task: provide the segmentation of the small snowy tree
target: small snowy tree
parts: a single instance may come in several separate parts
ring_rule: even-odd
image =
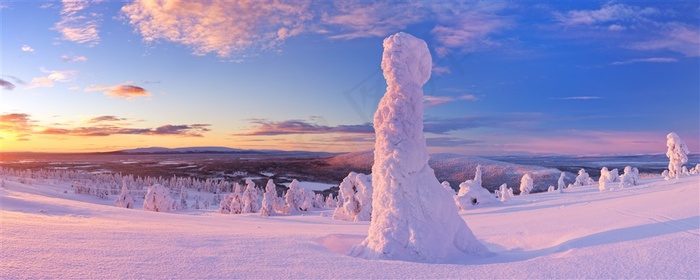
[[[580,169],[573,185],[574,186],[580,186],[591,185],[595,184],[595,182],[584,169]]]
[[[315,193],[311,190],[303,188],[301,188],[301,198],[302,198],[299,210],[304,211],[308,211],[313,209],[313,204],[315,196]]]
[[[256,213],[259,211],[258,198],[258,193],[256,189],[255,184],[251,179],[246,179],[246,188],[242,195],[242,199],[243,207],[241,213]]]
[[[339,192],[338,196],[340,201],[338,206],[333,213],[333,219],[351,221],[369,221],[371,216],[372,208],[372,194],[373,190],[371,176],[360,173],[350,172],[343,180],[339,186]]]
[[[326,207],[329,208],[334,208],[338,207],[338,202],[337,197],[335,198],[331,195],[333,194],[329,194],[326,198],[325,203]]]
[[[229,195],[229,204],[230,214],[241,214],[243,209],[242,197],[241,190],[241,185],[236,182],[233,186],[233,190],[232,194]]]
[[[611,171],[608,170],[606,166],[601,169],[601,174],[598,181],[599,185],[599,189],[600,191],[604,191],[608,189],[608,183],[615,182],[615,180],[618,176],[617,172],[618,172],[616,168]]]
[[[526,195],[530,193],[532,191],[533,187],[533,180],[530,175],[526,173],[522,176],[520,186],[520,195]]]
[[[504,202],[508,201],[512,198],[513,194],[512,193],[512,189],[507,188],[507,183],[506,185],[505,183],[501,185],[499,189],[499,196],[501,201]]]
[[[628,166],[626,167],[625,167],[623,172],[624,172],[622,176],[620,176],[620,187],[623,188],[629,187],[637,185],[638,180],[639,180],[638,176],[638,172],[636,175],[635,169],[629,166]]]
[[[700,174],[700,164],[695,164],[697,165],[693,168],[691,168],[690,173],[691,175],[695,175]]]
[[[269,179],[267,182],[265,190],[266,190],[263,196],[262,205],[260,212],[261,216],[270,216],[275,213],[274,206],[277,196],[276,187],[272,179]]]
[[[121,192],[117,199],[115,200],[115,204],[117,207],[126,208],[133,208],[134,206],[134,199],[132,195],[130,194],[125,181],[122,182],[122,187]]]
[[[187,192],[184,185],[182,186],[181,186],[179,198],[180,198],[180,202],[178,210],[179,209],[187,209],[188,207],[187,196]]]
[[[456,204],[459,210],[471,209],[475,205],[492,203],[497,201],[496,196],[486,189],[482,187],[482,176],[481,167],[479,164],[476,168],[475,176],[473,180],[467,180],[459,184],[459,192],[454,198]]]
[[[560,176],[558,180],[558,186],[557,188],[560,193],[563,192],[566,185],[564,181],[565,177],[565,172],[561,172]]]
[[[303,202],[303,196],[302,190],[299,186],[299,182],[295,179],[289,184],[289,188],[285,196],[285,201],[286,203],[284,212],[288,214],[294,213],[301,210],[301,206]]]
[[[669,159],[668,169],[669,173],[669,177],[678,179],[682,170],[682,165],[687,163],[689,151],[686,145],[676,133],[672,132],[667,135],[667,150],[666,154]]]
[[[159,184],[155,184],[148,188],[147,194],[144,199],[144,210],[148,211],[161,212],[167,212],[171,210],[174,201],[170,198],[170,190]]]

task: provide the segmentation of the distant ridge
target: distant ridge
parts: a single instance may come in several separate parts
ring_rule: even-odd
[[[250,150],[216,146],[198,146],[194,147],[183,147],[177,148],[155,147],[149,147],[129,149],[114,151],[108,153],[127,154],[196,154],[208,153],[231,154],[264,154],[275,155],[311,157],[318,156],[318,157],[336,155],[333,153],[321,152],[299,151],[269,150]]]

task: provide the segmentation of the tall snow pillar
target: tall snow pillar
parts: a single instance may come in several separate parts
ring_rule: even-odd
[[[373,118],[376,137],[372,178],[374,188],[371,220],[368,236],[363,242],[352,249],[352,255],[370,259],[387,259],[432,262],[450,261],[469,255],[485,255],[490,252],[475,237],[464,221],[459,215],[451,193],[442,188],[428,163],[429,157],[423,132],[423,95],[422,86],[430,79],[432,61],[426,42],[406,33],[397,33],[383,40],[384,51],[381,65],[388,87]]]

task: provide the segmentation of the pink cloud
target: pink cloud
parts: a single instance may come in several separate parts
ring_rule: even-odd
[[[57,31],[62,35],[62,39],[78,43],[85,43],[92,46],[98,44],[100,39],[98,27],[99,21],[97,18],[98,15],[93,13],[83,13],[82,11],[89,6],[89,1],[85,0],[63,0],[62,3],[63,6],[61,10],[61,20],[54,25],[53,29]]]
[[[118,85],[114,86],[100,85],[86,87],[84,91],[104,91],[105,95],[112,97],[119,98],[132,99],[140,97],[148,97],[153,95],[143,88],[138,86],[130,85]]]

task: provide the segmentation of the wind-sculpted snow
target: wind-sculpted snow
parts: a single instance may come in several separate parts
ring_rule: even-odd
[[[398,33],[385,39],[382,67],[388,86],[374,117],[374,125],[376,138],[372,174],[373,193],[371,222],[367,238],[353,249],[352,255],[370,259],[387,259],[429,262],[442,262],[477,255],[485,256],[489,252],[476,238],[459,215],[451,194],[441,186],[428,162],[429,158],[423,133],[423,96],[422,87],[430,77],[432,62],[426,43],[406,33]]]

